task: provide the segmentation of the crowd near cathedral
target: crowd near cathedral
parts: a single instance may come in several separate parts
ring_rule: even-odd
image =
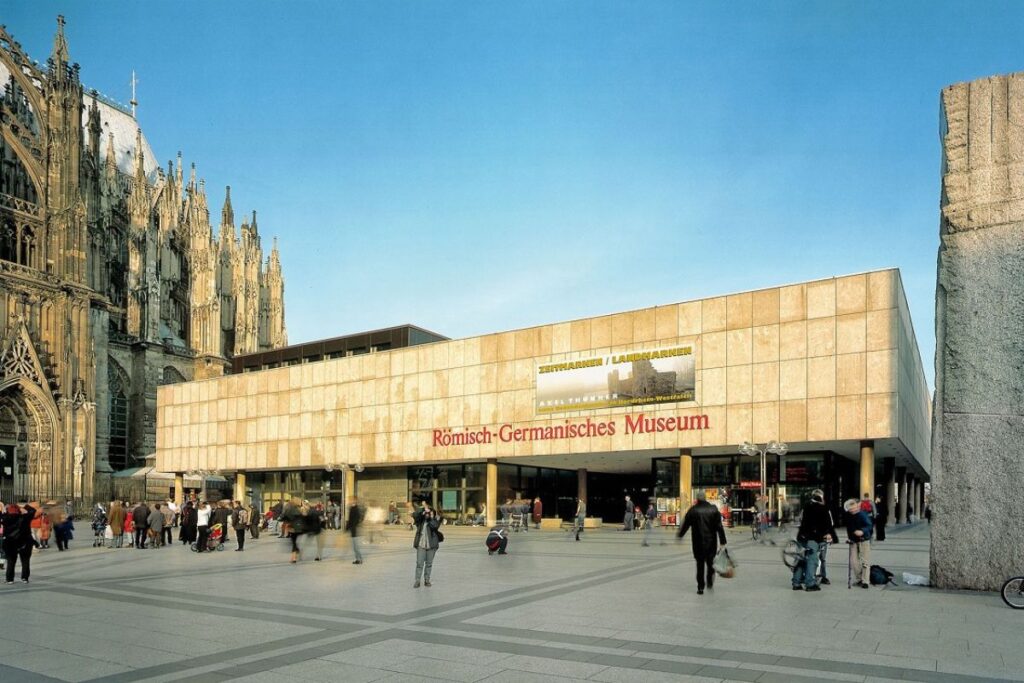
[[[158,163],[136,116],[136,101],[125,107],[82,84],[79,64],[72,62],[61,16],[49,58],[42,65],[28,56],[4,26],[0,28],[0,79],[5,83],[0,105],[0,457],[0,500],[22,494],[39,499],[101,496],[113,472],[134,467],[155,450],[156,386],[224,374],[233,356],[285,346],[283,275],[276,242],[265,259],[255,211],[241,220],[240,235],[227,187],[217,232],[211,223],[205,184],[192,165],[186,174],[180,154],[164,168]]]

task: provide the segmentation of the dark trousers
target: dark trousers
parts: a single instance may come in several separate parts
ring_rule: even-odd
[[[165,526],[163,530],[163,543],[166,545],[170,545],[173,541],[173,529],[169,526]]]
[[[876,519],[875,523],[876,529],[876,533],[875,538],[879,541],[884,541],[886,538],[885,530],[886,524],[886,520],[880,519]]]
[[[254,523],[249,526],[250,531],[252,539],[259,539],[260,528],[259,523]]]
[[[147,527],[143,526],[143,527],[136,525],[134,533],[134,544],[136,548],[141,548],[145,547],[146,538],[147,534]]]
[[[699,590],[703,590],[707,586],[708,588],[713,587],[715,572],[713,568],[713,562],[717,551],[712,552],[699,555],[695,555],[697,585]]]
[[[3,548],[6,565],[6,581],[13,582],[15,573],[15,567],[17,560],[21,560],[21,578],[28,581],[30,574],[30,559],[32,552],[33,546],[31,542],[25,544],[21,546],[12,542],[3,542]]]
[[[197,548],[198,552],[205,552],[207,549],[209,534],[209,526],[198,526]]]
[[[243,550],[244,548],[246,532],[246,527],[235,529],[236,538],[237,542],[237,550]]]
[[[61,551],[68,549],[68,529],[62,525],[55,525],[53,535],[54,535],[58,550]]]

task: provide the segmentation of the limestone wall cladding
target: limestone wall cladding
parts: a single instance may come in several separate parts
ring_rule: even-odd
[[[933,511],[931,569],[933,583],[942,587],[996,589],[1008,575],[1019,573],[1024,563],[1024,528],[1016,521],[1024,464],[1019,448],[1024,439],[1024,73],[953,85],[941,92],[943,167],[936,317],[936,385],[932,450],[933,475],[932,502]]]
[[[157,448],[160,471],[198,469],[265,469],[312,467],[331,462],[360,462],[366,465],[604,451],[720,446],[782,438],[788,442],[898,437],[901,406],[899,399],[900,281],[896,270],[886,270],[415,347],[163,387],[159,388]],[[697,402],[536,415],[534,407],[535,368],[538,362],[566,361],[598,355],[694,343]],[[710,429],[652,434],[626,434],[621,427],[614,436],[526,442],[500,442],[471,446],[433,447],[432,429],[448,427],[458,429],[514,423],[516,427],[544,426],[639,412],[649,416],[708,415]]]

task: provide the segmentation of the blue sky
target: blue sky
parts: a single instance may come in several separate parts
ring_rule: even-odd
[[[380,2],[31,2],[0,3],[0,20],[40,62],[49,54],[57,13],[66,15],[70,50],[87,86],[127,102],[131,69],[139,73],[139,121],[163,165],[180,150],[206,180],[215,224],[226,183],[231,185],[236,216],[255,208],[267,250],[272,235],[280,237],[290,341],[295,342],[411,322],[455,338],[889,266],[901,268],[928,377],[934,352],[934,292],[939,216],[939,89],[950,83],[1023,69],[1024,4],[907,2]]]

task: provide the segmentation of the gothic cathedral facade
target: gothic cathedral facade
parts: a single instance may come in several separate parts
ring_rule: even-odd
[[[5,83],[0,103],[0,495],[81,498],[101,496],[111,472],[143,464],[141,459],[154,451],[157,385],[224,374],[231,356],[286,346],[282,270],[276,243],[265,261],[254,211],[237,232],[228,187],[217,237],[212,233],[204,181],[196,179],[194,163],[186,180],[180,155],[164,169],[157,165],[133,111],[81,86],[79,64],[71,64],[61,17],[51,55],[44,66],[32,61],[4,27],[0,27],[0,81]]]

